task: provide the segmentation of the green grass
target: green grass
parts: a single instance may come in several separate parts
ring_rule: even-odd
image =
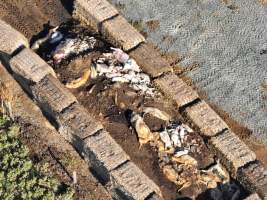
[[[57,179],[50,177],[45,175],[48,170],[47,165],[34,164],[31,160],[29,156],[29,152],[28,148],[19,141],[18,137],[19,131],[19,127],[15,124],[11,122],[8,118],[4,116],[0,116],[0,200],[6,200],[35,199],[37,200],[42,199],[46,200],[55,199],[59,199],[63,200],[72,199],[74,192],[72,188],[60,183]]]

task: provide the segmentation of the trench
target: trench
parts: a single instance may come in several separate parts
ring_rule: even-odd
[[[234,199],[243,199],[248,193],[232,177],[228,183],[216,183],[216,187],[209,187],[209,183],[198,180],[197,174],[207,171],[218,162],[218,158],[209,149],[205,141],[194,127],[192,132],[187,131],[187,135],[180,147],[179,151],[184,150],[190,146],[188,154],[192,159],[184,161],[178,164],[173,162],[169,154],[166,149],[160,151],[156,142],[149,140],[140,146],[140,139],[137,128],[131,121],[133,113],[140,117],[147,126],[151,132],[155,134],[161,132],[172,124],[179,125],[190,125],[180,114],[173,104],[173,103],[164,98],[162,94],[155,89],[147,94],[143,88],[138,90],[131,84],[124,79],[117,81],[107,77],[107,73],[99,71],[94,71],[97,64],[112,66],[125,66],[119,61],[110,57],[115,50],[110,47],[113,47],[99,36],[73,19],[65,23],[62,23],[56,31],[63,36],[59,41],[51,43],[49,39],[40,45],[36,52],[49,64],[54,68],[58,78],[76,97],[81,104],[98,120],[104,125],[104,127],[131,158],[132,161],[150,178],[159,186],[163,194],[164,199],[232,199],[238,189],[239,193]],[[151,113],[144,114],[145,108],[151,108],[156,109],[167,114],[171,120],[167,122]],[[183,182],[174,184],[172,177],[167,169],[173,168]],[[74,40],[73,46],[75,47],[71,54],[67,51],[68,45],[62,45],[67,39]],[[189,161],[197,161],[197,165],[192,167]],[[84,45],[88,47],[84,49],[80,47]],[[93,76],[93,71],[98,74]],[[149,88],[153,86],[149,82]]]

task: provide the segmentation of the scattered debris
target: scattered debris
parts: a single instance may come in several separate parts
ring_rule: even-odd
[[[120,49],[112,48],[113,52],[111,53],[105,53],[100,57],[97,60],[92,67],[93,68],[95,69],[99,76],[104,76],[108,79],[115,83],[115,82],[124,83],[128,83],[130,87],[134,89],[136,91],[140,91],[142,95],[143,94],[154,96],[155,90],[151,83],[150,77],[146,74],[141,72],[140,68],[133,59],[130,59],[128,55],[121,50]]]
[[[58,27],[56,27],[54,28],[49,30],[48,34],[44,37],[37,40],[32,44],[31,49],[35,51],[39,49],[41,45],[42,45],[47,42],[50,42],[48,43],[53,44],[59,42],[63,39],[63,34],[61,34],[58,30],[57,32]]]
[[[72,175],[73,181],[74,186],[76,183],[77,185],[78,180],[77,182],[77,172],[75,171],[73,171],[73,177]]]
[[[141,115],[134,113],[131,119],[138,136],[140,144],[141,145],[149,143],[157,149],[161,169],[166,178],[177,185],[180,191],[186,190],[187,188],[192,187],[211,189],[217,189],[212,195],[218,198],[226,193],[230,199],[238,199],[235,197],[239,197],[239,191],[238,186],[232,193],[230,185],[232,185],[229,174],[225,168],[218,161],[207,169],[199,169],[197,158],[194,158],[195,151],[194,150],[198,144],[193,140],[187,140],[187,137],[194,132],[191,128],[181,123],[171,122],[168,114],[156,109],[149,107],[143,109],[143,114],[151,113],[154,116],[169,122],[167,126],[162,128],[164,129],[159,132],[151,132],[141,116]],[[224,187],[220,186],[224,184]]]
[[[153,135],[148,127],[143,120],[143,118],[139,115],[138,114],[133,112],[131,116],[131,122],[135,128],[136,131],[139,139],[140,147],[144,144],[148,143],[150,141],[154,139]]]
[[[159,119],[166,121],[170,121],[171,119],[170,115],[169,115],[165,112],[159,110],[159,109],[151,107],[145,107],[143,110],[144,114],[147,114],[148,113]]]
[[[145,144],[149,144],[157,151],[158,155],[159,165],[164,175],[172,182],[177,185],[178,191],[183,191],[191,187],[196,191],[201,192],[207,189],[212,189],[212,198],[224,200],[226,195],[228,199],[234,200],[239,198],[240,192],[239,187],[231,181],[228,173],[218,161],[211,166],[209,165],[215,161],[212,157],[211,162],[207,161],[204,165],[201,159],[207,154],[203,154],[202,147],[205,146],[204,142],[196,137],[194,131],[188,126],[179,122],[174,122],[171,116],[167,113],[157,108],[141,106],[137,108],[140,113],[132,112],[130,122],[136,131],[140,146],[140,148]],[[146,97],[153,97],[157,94],[155,88],[153,87],[149,76],[143,72],[134,60],[130,58],[128,54],[117,48],[111,48],[100,51],[100,55],[92,55],[92,61],[80,77],[71,81],[67,80],[66,88],[78,88],[82,86],[89,80],[97,79],[99,77],[107,79],[104,83],[111,84],[118,89],[125,83],[134,90],[130,91],[124,91],[131,96],[143,95]],[[54,64],[61,64],[65,60],[81,54],[89,52],[97,47],[97,41],[94,37],[86,36],[75,38],[66,36],[54,29],[49,32],[48,36],[37,41],[34,48],[37,48],[45,42],[51,43],[54,48],[49,54],[49,59],[52,59]],[[164,122],[156,129],[151,128],[144,122],[143,117],[149,115],[159,120]],[[118,93],[116,93],[114,98],[115,104],[124,109],[126,107],[118,101]],[[97,83],[93,83],[88,91],[91,94],[95,88]],[[73,183],[77,182],[76,176],[76,172],[73,172]],[[197,155],[202,154],[202,157]]]
[[[82,39],[78,38],[66,38],[62,41],[60,43],[52,54],[53,59],[56,64],[60,63],[62,60],[67,58],[72,55],[77,55],[87,51],[93,49],[96,43],[96,39],[93,37],[86,36]]]
[[[91,70],[90,68],[86,70],[81,77],[70,82],[66,84],[66,87],[71,89],[76,88],[78,88],[84,85],[88,80],[91,74]]]

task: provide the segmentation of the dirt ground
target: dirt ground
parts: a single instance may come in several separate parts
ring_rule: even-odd
[[[126,85],[112,85],[106,80],[100,78],[93,81],[88,81],[84,86],[79,89],[71,90],[75,95],[81,104],[85,106],[96,118],[102,121],[105,127],[113,137],[131,157],[132,161],[138,165],[151,179],[160,186],[165,199],[169,200],[180,199],[184,196],[177,192],[177,186],[167,180],[161,171],[158,160],[158,156],[154,148],[146,144],[139,149],[139,143],[135,132],[131,127],[129,121],[129,110],[140,112],[141,108],[145,106],[152,106],[164,111],[171,115],[175,120],[183,122],[182,118],[172,104],[161,97],[150,99],[145,98],[139,95]],[[63,22],[66,22],[70,16],[58,0],[26,0],[22,1],[16,0],[9,0],[4,2],[0,1],[0,18],[1,18],[23,33],[31,42],[37,38],[46,34],[50,26],[57,26]],[[60,79],[64,85],[71,80],[78,78],[91,63],[93,59],[99,55],[99,50],[87,56],[81,56],[73,60],[54,67]],[[201,154],[194,155],[199,162],[200,168],[205,168],[214,162],[213,157],[208,150],[200,136],[195,132],[191,139],[196,139],[202,146]],[[158,130],[164,122],[160,121],[148,115],[144,120],[152,130]],[[253,145],[254,149],[261,158],[264,158],[264,154],[258,147]],[[33,138],[25,140],[28,145],[36,145]],[[69,178],[59,170],[57,173],[63,180]],[[99,44],[101,50],[107,48],[106,44]],[[41,56],[46,59],[45,49],[42,49]],[[199,196],[199,199],[207,199],[205,194]],[[184,191],[188,196],[195,191]],[[151,29],[157,28],[155,24],[151,23]],[[44,152],[44,159],[47,158],[46,154],[51,152]],[[35,159],[41,159],[37,155]],[[79,29],[75,29],[79,33]]]
[[[21,129],[20,140],[29,148],[32,161],[38,163],[42,163],[48,165],[48,176],[56,177],[64,185],[72,186],[75,192],[73,199],[77,200],[88,199],[94,200],[96,199],[101,200],[112,199],[107,194],[102,185],[96,181],[96,180],[88,170],[86,162],[80,158],[80,157],[70,145],[66,142],[62,140],[61,136],[46,132],[41,132],[39,128],[34,126],[30,124],[26,124],[20,121]],[[73,185],[73,173],[76,172],[77,176],[77,183]]]
[[[70,16],[64,8],[59,0],[5,0],[0,2],[0,18],[10,24],[15,28],[26,36],[30,41],[36,38],[37,34],[39,35],[45,34],[45,30],[51,26],[56,26],[70,18]]]

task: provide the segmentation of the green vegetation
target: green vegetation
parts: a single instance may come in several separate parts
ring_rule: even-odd
[[[36,200],[43,199],[48,199],[46,200],[57,199],[63,200],[71,199],[74,193],[73,189],[61,183],[54,178],[49,177],[45,175],[48,170],[47,165],[34,164],[30,159],[28,154],[29,152],[26,146],[21,143],[18,138],[19,128],[16,124],[12,123],[8,118],[4,116],[0,116],[0,199],[5,200],[36,199]]]

